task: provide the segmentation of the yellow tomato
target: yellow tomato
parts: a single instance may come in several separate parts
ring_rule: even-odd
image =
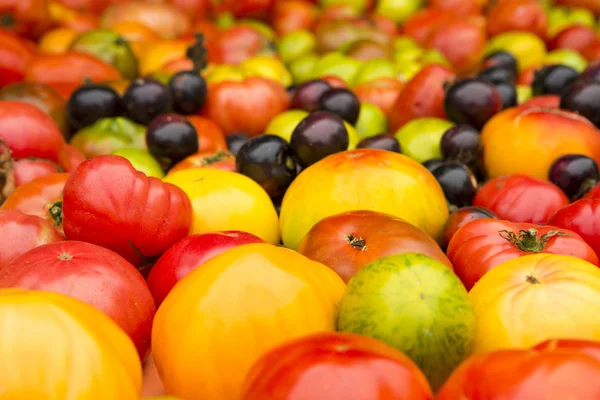
[[[523,71],[535,66],[542,64],[546,56],[546,45],[539,37],[532,33],[521,31],[512,31],[502,33],[491,39],[487,44],[485,50],[485,55],[498,51],[507,51],[514,55],[517,60],[519,69]]]
[[[187,49],[193,41],[177,39],[173,40],[164,39],[156,42],[147,48],[144,52],[140,60],[140,74],[143,76],[152,74],[168,63],[175,60],[185,58]]]
[[[240,68],[245,71],[247,76],[257,76],[275,80],[286,87],[290,86],[293,82],[292,76],[285,66],[282,61],[275,57],[260,55],[249,58],[240,64]]]
[[[219,65],[210,65],[207,69],[205,77],[207,82],[211,83],[215,83],[223,81],[231,81],[242,82],[246,77],[246,73],[241,69],[237,66],[225,64]]]
[[[538,254],[513,259],[492,269],[474,286],[469,295],[474,308],[477,321],[473,352],[480,353],[509,348],[528,348],[549,338],[563,338],[600,340],[600,314],[598,310],[600,302],[600,269],[584,260],[569,256],[542,254]]]
[[[16,289],[0,289],[0,357],[4,369],[0,376],[0,399],[13,400],[57,399],[104,400],[108,399],[135,400],[140,398],[142,385],[142,372],[139,357],[132,341],[110,318],[96,308],[63,295],[54,293]]]
[[[68,51],[71,44],[78,35],[77,32],[69,28],[60,27],[51,30],[45,33],[40,39],[38,44],[38,48],[40,52],[48,54],[62,54]]]
[[[227,251],[211,259],[193,271],[176,285],[161,305],[156,315],[152,332],[153,356],[167,393],[191,400],[238,400],[245,376],[252,364],[268,350],[286,341],[312,333],[335,330],[336,310],[345,288],[342,279],[332,270],[291,250],[267,244],[248,244]]]
[[[194,221],[192,234],[204,233],[214,231],[239,230],[251,233],[270,243],[277,244],[280,238],[277,213],[271,200],[265,191],[253,180],[241,174],[217,169],[203,168],[182,170],[167,176],[164,181],[178,186],[187,194],[191,201],[194,213]]]
[[[302,238],[314,225],[325,217],[353,210],[367,210],[387,213],[404,219],[437,239],[440,235],[448,216],[448,210],[442,189],[431,173],[419,163],[401,154],[373,149],[360,149],[331,155],[304,170],[294,181],[288,189],[284,197],[281,209],[280,225],[283,242],[288,248],[297,249]]]

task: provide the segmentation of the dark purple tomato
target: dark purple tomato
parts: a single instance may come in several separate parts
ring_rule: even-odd
[[[497,216],[490,210],[486,208],[477,206],[466,206],[468,207],[463,207],[456,210],[451,213],[444,227],[442,243],[443,249],[445,249],[454,235],[461,227],[474,220],[488,218],[497,219]]]
[[[297,169],[295,156],[290,146],[283,138],[274,135],[266,134],[254,138],[244,144],[240,149],[236,157],[236,167],[238,172],[249,177],[258,183],[272,198],[280,196],[284,194],[287,188],[295,178]]]
[[[494,84],[504,83],[513,84],[516,82],[517,76],[514,70],[510,68],[505,67],[501,66],[495,66],[484,69],[480,72],[477,77],[482,80],[488,81]]]
[[[346,150],[349,143],[349,138],[348,133],[342,119],[337,115],[324,111],[315,111],[303,119],[294,130],[292,134],[290,144],[296,155],[302,167],[307,167],[324,158],[332,154]]]
[[[207,84],[205,80],[201,75],[194,71],[180,71],[171,77],[169,84],[169,88],[171,92],[173,103],[173,110],[178,113],[184,115],[188,115],[195,114],[205,104],[207,97]]]
[[[565,91],[562,93],[560,101],[560,108],[578,113],[586,118],[596,125],[596,127],[600,127],[600,81],[586,80],[577,80],[567,87]]]
[[[356,95],[350,90],[343,88],[332,88],[324,93],[319,99],[318,104],[318,109],[322,111],[326,111],[339,116],[341,118],[352,125],[356,123],[358,119],[360,111],[360,101]]]
[[[482,68],[486,69],[492,67],[502,67],[506,69],[511,70],[516,77],[519,69],[517,59],[510,53],[506,51],[497,51],[486,56],[483,61]]]
[[[358,143],[357,148],[369,148],[386,150],[399,153],[401,152],[400,144],[394,135],[386,133],[381,134],[366,138],[362,140]]]
[[[177,114],[162,114],[152,120],[148,126],[146,133],[146,141],[148,150],[159,162],[166,171],[173,165],[187,157],[198,152],[199,144],[198,136],[195,128],[187,119]]]
[[[115,90],[108,86],[99,84],[85,84],[74,91],[71,95],[67,103],[66,108],[67,120],[71,129],[78,130],[91,125],[102,118],[115,117],[122,115],[123,111],[123,105],[120,96]]]
[[[534,78],[532,84],[532,95],[537,96],[549,94],[556,95],[561,95],[564,90],[573,82],[577,79],[579,75],[577,71],[569,66],[557,64],[558,65],[550,65],[542,67],[534,72]]]
[[[143,125],[147,125],[155,118],[159,115],[167,113],[171,111],[172,103],[171,93],[168,87],[155,79],[151,78],[138,78],[131,83],[124,94],[123,101],[126,116],[133,121]]]
[[[600,60],[589,63],[585,70],[580,74],[580,78],[582,79],[589,80],[600,81]]]
[[[502,109],[502,98],[500,93],[496,87],[490,82],[478,79],[466,79],[457,82],[450,86],[446,93],[444,103],[445,112],[450,120],[459,124],[468,124],[479,130],[481,130],[487,121]]]
[[[445,161],[440,165],[433,169],[432,173],[441,186],[447,201],[450,206],[451,210],[471,205],[477,190],[477,181],[475,177],[468,167],[459,161]]]
[[[515,85],[510,83],[497,83],[495,85],[501,96],[502,100],[502,109],[506,109],[512,107],[518,106],[518,97],[517,90]]]
[[[444,163],[444,160],[440,159],[437,159],[433,158],[435,159],[430,159],[423,162],[422,165],[426,168],[431,172],[436,168]]]
[[[479,131],[469,125],[460,124],[452,127],[447,130],[442,137],[440,146],[442,154],[446,160],[452,160],[459,161],[472,168],[476,167],[479,163],[482,157],[483,149]]]
[[[600,175],[597,163],[589,157],[577,154],[568,154],[559,158],[551,165],[549,173],[549,180],[563,190],[566,195],[572,200],[578,199],[584,196],[589,190],[593,188],[600,179]]]
[[[317,79],[317,80],[308,81],[296,87],[291,100],[290,109],[302,109],[311,112],[317,109],[319,98],[327,91],[333,87],[326,81]]]
[[[226,136],[226,141],[229,152],[235,156],[243,145],[252,138],[247,134],[242,132],[236,132],[238,133],[233,133]]]

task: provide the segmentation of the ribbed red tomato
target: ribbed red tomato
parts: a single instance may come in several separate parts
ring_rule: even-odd
[[[74,298],[89,304],[103,311],[121,327],[132,339],[142,360],[149,354],[152,322],[156,309],[153,299],[143,278],[133,266],[116,253],[92,244],[75,241],[65,241],[39,246],[15,259],[7,265],[0,269],[0,288],[16,287],[25,289],[57,292]]]
[[[548,223],[561,228],[568,229],[579,234],[593,249],[600,258],[600,199],[596,199],[584,198],[562,208],[549,218]]]

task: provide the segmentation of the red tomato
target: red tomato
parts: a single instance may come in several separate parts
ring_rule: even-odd
[[[49,0],[0,0],[0,14],[2,17],[0,24],[21,37],[38,38],[47,30],[52,26],[51,14],[49,7]]]
[[[0,88],[15,82],[21,82],[24,78],[25,70],[27,65],[33,56],[33,52],[29,47],[24,45],[22,40],[17,36],[0,28]]]
[[[421,45],[425,45],[427,39],[438,27],[446,25],[457,19],[456,15],[451,11],[435,8],[426,8],[414,14],[403,23],[402,28],[402,34],[408,35]]]
[[[256,30],[246,26],[234,26],[221,32],[215,40],[207,44],[208,56],[208,60],[213,63],[222,64],[232,64],[236,65],[251,57],[259,54],[269,49],[269,42],[267,38]]]
[[[451,213],[444,227],[443,242],[443,247],[446,248],[455,234],[461,227],[474,220],[488,218],[497,219],[497,216],[492,212],[486,208],[474,206],[470,206],[466,207],[463,207]]]
[[[540,2],[536,0],[506,0],[508,1],[496,2],[490,9],[487,16],[488,17],[487,30],[490,37],[498,35],[504,32],[515,31],[525,31],[530,32],[543,39],[546,37],[548,26],[547,15],[546,11]]]
[[[590,27],[576,24],[567,27],[554,36],[548,45],[549,50],[562,49],[571,49],[580,52],[582,51],[592,43],[596,37],[596,33],[594,29]]]
[[[414,363],[407,356],[384,343],[370,337],[344,333],[320,333],[294,340],[268,352],[255,363],[247,375],[242,393],[241,400],[294,400],[298,399],[343,400],[356,399],[367,400],[391,400],[395,399],[426,400],[433,399],[433,393],[424,375]]]
[[[349,87],[347,85],[342,79],[335,75],[325,75],[318,78],[328,83],[332,88],[345,88]]]
[[[568,255],[583,259],[597,266],[599,261],[593,249],[577,233],[550,225],[542,226],[526,223],[515,223],[503,220],[487,219],[478,219],[467,224],[458,230],[450,242],[447,253],[456,274],[461,280],[468,291],[490,270],[506,261],[523,256],[540,253]]]
[[[404,220],[387,214],[369,211],[351,211],[325,218],[316,224],[304,237],[299,245],[298,252],[313,260],[322,263],[337,272],[346,282],[360,269],[368,263],[389,255],[411,252],[416,252],[424,254],[436,259],[452,269],[452,266],[437,243],[427,234]]]
[[[530,99],[523,103],[521,107],[541,108],[545,108],[560,109],[560,96],[556,95],[540,95],[542,96],[537,96]]]
[[[581,341],[577,344],[560,342],[543,343],[534,349],[516,350],[504,350],[470,357],[456,369],[438,393],[437,400],[483,400],[539,400],[558,399],[596,400],[600,398],[600,343]]]
[[[181,161],[169,170],[169,174],[186,169],[203,168],[210,168],[221,169],[229,171],[236,172],[236,165],[235,156],[228,151],[216,151],[218,152],[197,153],[190,156]]]
[[[76,148],[69,144],[66,144],[61,152],[59,156],[59,162],[63,169],[67,172],[71,172],[75,170],[79,165],[85,161],[85,156]]]
[[[65,241],[37,247],[15,259],[0,270],[0,288],[18,288],[56,292],[69,296],[98,308],[114,320],[133,340],[142,361],[149,355],[152,322],[156,309],[153,299],[143,278],[135,268],[118,254],[94,244],[75,241]]]
[[[551,339],[538,344],[532,348],[538,351],[544,351],[563,352],[569,353],[576,352],[580,352],[600,361],[600,342],[587,340],[569,339]]]
[[[216,13],[230,12],[235,16],[240,18],[244,17],[265,18],[269,13],[276,0],[220,0],[218,1],[212,1],[213,8]]]
[[[380,78],[357,85],[354,89],[356,95],[362,103],[370,103],[379,107],[389,119],[392,115],[394,106],[402,90],[402,83],[395,78]]]
[[[182,190],[175,186],[136,171],[129,161],[120,156],[97,156],[81,164],[72,174],[64,188],[63,197],[63,223],[65,234],[69,240],[80,240],[99,245],[116,252],[137,266],[144,266],[148,258],[160,255],[176,242],[189,234],[192,221],[192,210],[190,200]]]
[[[289,97],[285,88],[280,84],[270,79],[258,77],[250,77],[241,82],[225,81],[209,84],[208,99],[203,111],[203,115],[216,122],[226,135],[237,132],[244,132],[250,135],[255,136],[263,133],[271,119],[288,108],[289,102]]]
[[[57,232],[48,222],[39,217],[31,215],[27,215],[17,210],[7,210],[5,211],[0,211],[0,236],[2,239],[0,242],[0,269],[17,257],[38,246],[59,241],[63,241],[64,237]]]
[[[168,249],[159,259],[153,267],[148,277],[148,285],[157,305],[160,305],[177,282],[205,262],[227,250],[244,244],[255,243],[264,243],[263,240],[249,233],[238,231],[224,231],[190,236],[181,240]]]
[[[289,33],[304,29],[309,30],[311,29],[316,19],[319,10],[314,4],[301,0],[287,0],[289,1],[277,2],[272,15],[271,16],[272,26],[280,38]]]
[[[578,234],[593,248],[596,253],[600,258],[600,199],[584,198],[562,208],[549,218],[547,223],[564,229],[568,229]]]
[[[492,179],[485,183],[479,190],[474,198],[473,205],[487,208],[496,214],[499,218],[515,222],[545,223],[552,214],[565,205],[569,204],[569,200],[561,190],[552,183],[524,175],[515,174]]]
[[[0,101],[0,136],[6,143],[12,151],[13,158],[17,159],[31,157],[46,159],[50,160],[58,163],[59,155],[65,144],[64,138],[58,126],[50,116],[33,105],[26,103],[11,101]]]
[[[55,173],[62,172],[62,169],[56,164],[48,160],[29,158],[25,159],[21,159],[14,162],[13,170],[16,187],[23,185],[41,177]]]
[[[227,145],[224,134],[216,123],[210,119],[199,116],[187,116],[188,121],[194,126],[198,135],[199,143],[198,153],[214,152],[220,150],[227,150]]]

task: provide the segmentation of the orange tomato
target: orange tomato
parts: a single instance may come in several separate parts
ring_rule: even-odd
[[[199,140],[199,146],[198,153],[211,152],[228,149],[224,134],[217,124],[213,121],[207,118],[199,116],[188,116],[187,119],[193,125],[197,132]]]
[[[102,82],[105,84],[109,86],[119,93],[121,96],[124,94],[130,83],[130,81],[125,79],[121,79],[117,80],[114,80]]]
[[[138,59],[140,59],[148,47],[160,40],[160,35],[151,28],[141,22],[133,21],[123,21],[117,23],[111,27],[111,30],[121,35],[120,36],[128,41],[134,53]]]
[[[188,169],[201,168],[211,168],[222,169],[227,171],[236,172],[235,156],[228,151],[224,150],[220,150],[215,152],[211,152],[197,153],[190,156],[181,161],[169,170],[168,176],[170,176],[176,172]]]
[[[190,45],[193,44],[193,40],[174,39],[176,40],[163,39],[153,43],[146,49],[140,60],[140,71],[141,75],[149,75],[161,69],[165,65],[175,60],[185,59],[187,50]]]
[[[67,52],[72,42],[78,34],[77,32],[72,29],[63,27],[58,27],[47,32],[43,35],[38,43],[38,48],[40,52],[48,54],[62,54]]]

